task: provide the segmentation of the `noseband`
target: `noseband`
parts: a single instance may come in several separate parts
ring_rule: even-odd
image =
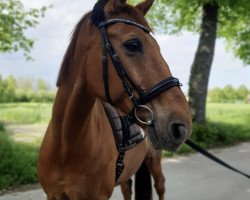
[[[175,86],[181,86],[181,84],[177,78],[172,77],[168,77],[164,79],[155,85],[150,89],[145,91],[139,87],[141,86],[136,85],[132,80],[127,74],[115,50],[109,41],[107,33],[107,29],[108,27],[117,23],[122,23],[140,28],[140,29],[149,34],[150,30],[141,24],[129,20],[123,19],[111,19],[106,21],[100,22],[98,26],[100,30],[102,38],[103,46],[102,64],[103,66],[103,78],[105,90],[105,94],[108,101],[111,105],[114,105],[110,95],[109,89],[108,74],[108,64],[107,51],[109,55],[118,75],[122,82],[124,88],[129,97],[133,104],[133,109],[129,112],[128,117],[132,119],[136,119],[139,122],[143,124],[150,125],[153,123],[154,119],[153,112],[151,109],[144,105],[163,92]],[[140,119],[137,113],[140,109],[147,112],[152,116],[147,121]],[[133,89],[139,94],[139,98],[136,98],[133,93]]]

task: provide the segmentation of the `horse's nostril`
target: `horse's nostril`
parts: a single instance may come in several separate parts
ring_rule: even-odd
[[[171,125],[171,134],[176,143],[181,143],[187,138],[188,132],[187,128],[182,124],[176,123],[175,123]]]

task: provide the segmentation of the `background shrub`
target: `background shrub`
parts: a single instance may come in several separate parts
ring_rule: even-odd
[[[55,97],[55,91],[51,89],[49,85],[45,80],[41,79],[36,80],[29,78],[22,78],[16,79],[12,76],[10,76],[5,79],[3,79],[0,75],[0,103],[19,102],[53,102]]]

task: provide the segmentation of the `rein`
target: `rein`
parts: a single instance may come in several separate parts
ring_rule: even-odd
[[[250,179],[250,174],[248,174],[230,165],[224,161],[222,160],[210,153],[206,150],[201,147],[193,142],[189,139],[185,142],[188,146],[189,146],[196,151],[200,153],[209,159],[223,166],[228,169],[233,171],[244,176],[249,179]]]

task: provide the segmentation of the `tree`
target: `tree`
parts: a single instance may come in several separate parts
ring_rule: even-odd
[[[34,27],[39,23],[39,19],[44,16],[45,10],[46,12],[47,7],[43,7],[39,9],[33,9],[26,10],[20,0],[1,0],[0,3],[0,53],[15,52],[19,50],[23,50],[26,57],[28,59],[30,58],[29,53],[34,44],[34,40],[25,36],[25,30],[29,28]]]
[[[209,101],[212,102],[223,102],[224,98],[223,95],[223,91],[218,87],[213,88],[210,92],[209,90],[208,97]]]
[[[230,85],[226,85],[223,89],[223,92],[226,102],[235,102],[237,99],[236,93],[234,88]]]
[[[22,77],[19,77],[17,80],[18,89],[22,90],[26,92],[31,91],[33,91],[34,85],[33,86],[34,80],[33,78],[25,77],[26,78]]]
[[[15,100],[15,96],[16,82],[13,76],[6,77],[8,78],[4,80],[0,75],[0,102],[13,102]]]
[[[250,92],[246,86],[245,85],[241,85],[236,89],[235,93],[236,91],[237,100],[244,102],[247,102],[247,98]]]
[[[223,89],[216,87],[210,90],[208,94],[208,100],[211,102],[234,102],[232,103],[239,102],[247,102],[247,99],[249,92],[248,88],[244,85],[240,85],[237,89],[234,88],[230,85],[228,85],[223,88]]]
[[[37,80],[36,89],[39,91],[46,91],[50,90],[49,82],[48,84],[45,80],[41,79],[39,79]]]
[[[217,37],[225,39],[228,49],[232,50],[236,57],[240,58],[246,65],[250,64],[250,1],[248,0],[188,0],[156,0],[154,9],[149,16],[151,23],[160,29],[161,32],[171,33],[172,34],[179,33],[184,30],[200,34],[199,42],[192,66],[189,81],[189,102],[193,112],[193,120],[201,123],[205,122],[205,113],[207,92],[209,76],[214,54],[215,41]]]

